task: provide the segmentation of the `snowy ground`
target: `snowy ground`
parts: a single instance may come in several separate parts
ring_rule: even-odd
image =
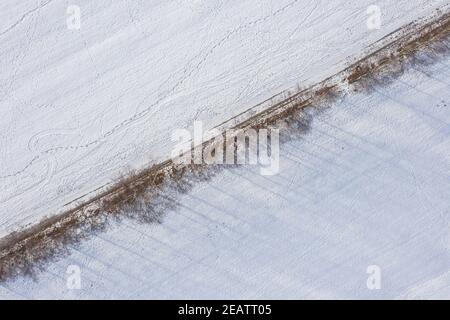
[[[272,177],[260,176],[258,168],[252,166],[223,171],[210,181],[198,184],[186,195],[171,194],[182,206],[166,213],[162,224],[145,225],[126,221],[71,250],[69,255],[52,264],[34,280],[21,278],[0,285],[0,298],[305,298],[450,298],[450,111],[450,58],[428,67],[416,67],[388,86],[380,88],[369,94],[354,94],[336,103],[320,114],[313,114],[310,132],[281,146],[281,173]],[[72,264],[81,269],[81,290],[68,290],[66,270]],[[381,290],[367,289],[367,267],[377,265],[381,271]]]
[[[254,1],[248,0],[104,1],[1,0],[0,7],[0,146],[0,236],[63,210],[65,204],[110,182],[130,167],[138,168],[167,158],[172,147],[170,136],[173,129],[190,127],[195,119],[202,120],[211,127],[297,83],[307,86],[340,69],[370,44],[416,18],[428,15],[438,7],[449,3],[445,0],[377,0],[382,12],[381,30],[369,30],[366,23],[368,16],[366,11],[372,0],[346,1],[290,0]],[[79,6],[81,10],[81,29],[69,30],[66,24],[66,10],[69,4]]]

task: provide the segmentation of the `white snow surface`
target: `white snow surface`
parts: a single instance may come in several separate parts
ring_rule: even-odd
[[[173,147],[170,137],[174,129],[190,127],[194,120],[204,120],[207,127],[212,127],[264,100],[297,84],[308,86],[339,70],[369,45],[414,19],[428,15],[449,2],[444,0],[377,0],[382,12],[381,30],[368,30],[366,9],[374,1],[322,0],[195,0],[156,1],[130,0],[96,1],[2,0],[0,4],[0,215],[0,236],[70,208],[66,204],[107,184],[131,168],[141,168],[168,158]],[[69,30],[66,25],[66,8],[76,3],[81,9],[81,30]],[[382,131],[394,141],[395,153],[400,155],[402,140],[391,137],[398,131]],[[290,213],[279,211],[273,219],[290,219]],[[281,277],[267,280],[288,284],[289,279]],[[246,217],[266,224],[257,210],[256,217]],[[359,192],[367,192],[379,184],[365,186]],[[184,239],[186,246],[193,240],[192,235]],[[370,112],[364,119],[371,123]],[[364,124],[364,129],[370,129],[372,125]],[[201,296],[203,291],[197,291],[195,295]],[[164,228],[155,233],[166,232]]]
[[[36,279],[20,278],[0,285],[0,298],[121,298],[242,299],[357,298],[361,299],[402,298],[450,298],[450,292],[450,79],[450,57],[430,66],[415,66],[389,86],[377,87],[370,93],[355,93],[335,103],[321,113],[309,110],[313,120],[309,132],[282,145],[280,173],[271,177],[260,176],[257,166],[248,166],[222,171],[210,181],[199,183],[185,195],[170,194],[180,203],[179,207],[167,212],[161,224],[142,224],[127,220],[69,250],[70,254],[50,264]],[[66,285],[67,278],[66,269],[72,265],[80,266],[81,274],[81,290],[69,290]],[[368,290],[366,269],[373,264],[381,269],[381,290]]]

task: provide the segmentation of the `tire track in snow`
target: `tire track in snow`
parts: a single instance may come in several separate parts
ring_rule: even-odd
[[[2,36],[16,28],[19,25],[29,16],[43,8],[52,2],[54,0],[47,0],[45,3],[41,4],[34,8],[28,11],[18,20],[10,26],[4,30],[5,31],[0,32],[0,36]]]

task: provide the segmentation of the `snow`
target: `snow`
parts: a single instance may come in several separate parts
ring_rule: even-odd
[[[256,165],[220,171],[212,180],[196,184],[188,194],[168,194],[181,205],[165,213],[162,224],[143,224],[130,220],[126,220],[71,249],[69,254],[51,263],[35,279],[19,278],[0,285],[0,298],[165,298],[242,299],[357,298],[361,299],[402,298],[448,298],[450,263],[449,241],[450,183],[450,57],[429,66],[415,66],[389,86],[377,87],[370,93],[355,93],[333,104],[320,113],[310,108],[311,120],[310,131],[281,145],[280,174],[269,177],[261,176]],[[81,269],[81,290],[69,290],[66,285],[67,277],[66,270],[72,264]],[[369,290],[366,284],[369,276],[366,271],[369,266],[378,266],[381,272],[381,290]]]
[[[412,20],[430,14],[449,2],[444,0],[390,0],[376,1],[382,11],[381,30],[368,30],[366,8],[374,2],[370,0],[353,1],[281,0],[142,1],[128,0],[101,1],[3,0],[0,5],[0,138],[0,236],[69,208],[66,204],[80,197],[84,200],[131,168],[141,168],[167,158],[173,146],[170,137],[173,129],[190,127],[194,120],[203,120],[207,126],[212,127],[264,100],[297,84],[307,86],[339,70],[371,44]],[[75,4],[81,8],[81,29],[69,30],[66,24],[68,6]]]

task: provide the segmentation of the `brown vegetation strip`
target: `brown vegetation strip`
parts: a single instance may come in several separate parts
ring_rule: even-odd
[[[178,167],[170,160],[144,170],[130,175],[87,202],[73,209],[45,220],[27,229],[12,233],[0,241],[0,281],[21,274],[30,274],[49,259],[67,250],[67,244],[73,244],[106,227],[109,220],[123,216],[130,207],[137,211],[144,204],[151,203],[138,218],[145,222],[158,222],[162,211],[177,203],[163,192],[169,187],[182,192],[186,191],[193,182],[210,178],[218,168],[205,167],[197,165]],[[301,117],[300,113],[306,106],[318,106],[344,95],[349,90],[363,90],[369,88],[373,81],[394,76],[403,71],[407,63],[416,63],[418,52],[427,52],[433,54],[447,53],[448,49],[447,41],[450,31],[450,13],[439,12],[436,19],[409,24],[386,37],[374,45],[382,46],[340,72],[309,88],[302,90],[298,89],[295,93],[285,92],[263,103],[259,107],[266,106],[262,111],[255,107],[222,125],[221,128],[256,128],[281,125],[288,127],[294,121],[298,121]]]

